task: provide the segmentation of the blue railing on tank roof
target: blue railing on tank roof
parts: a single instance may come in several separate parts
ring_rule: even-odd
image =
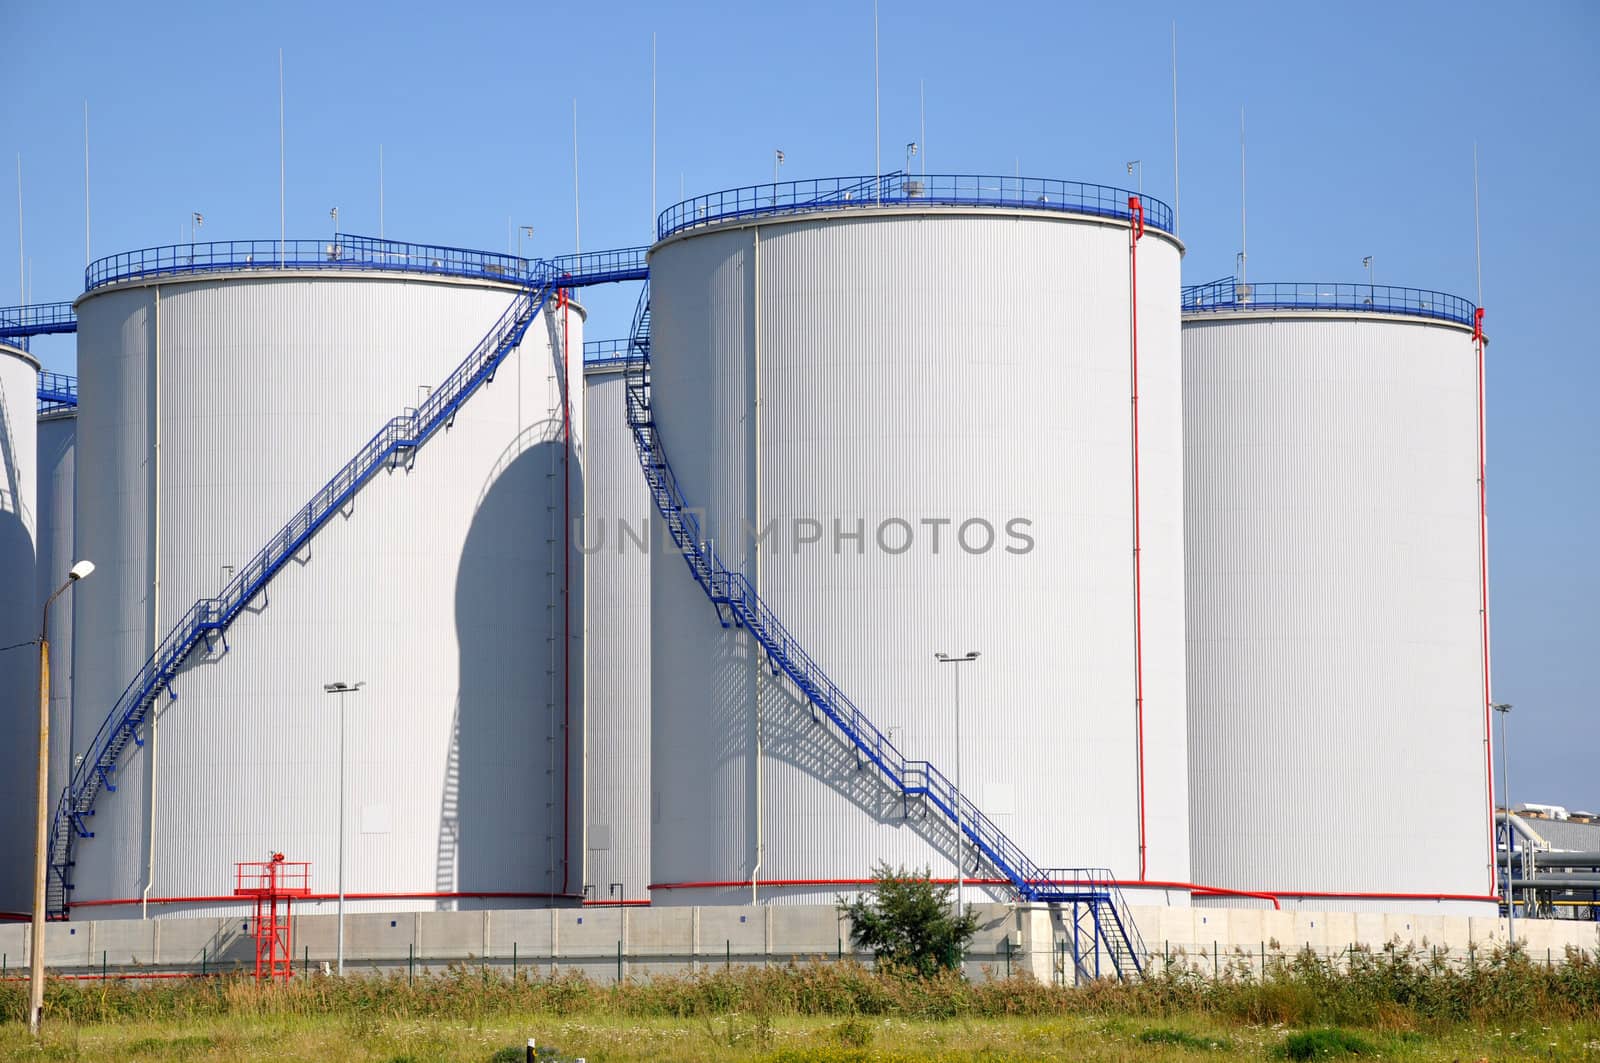
[[[39,374],[37,395],[38,401],[37,412],[41,414],[69,408],[75,408],[78,404],[77,378],[70,375],[42,370]]]
[[[122,281],[183,274],[261,270],[319,270],[387,271],[463,277],[494,281],[522,282],[550,275],[554,267],[544,260],[470,249],[380,239],[349,234],[322,239],[216,241],[171,245],[126,252],[97,260],[86,269],[86,291]]]
[[[731,189],[699,196],[671,206],[658,217],[658,237],[663,239],[678,232],[716,222],[767,215],[799,214],[851,206],[967,206],[1034,209],[1124,219],[1131,218],[1129,199],[1137,194],[1122,188],[1055,179],[978,175],[910,174],[899,171],[878,176],[841,177],[782,182]],[[1171,208],[1158,200],[1140,195],[1147,226],[1169,232],[1174,228]]]
[[[1469,326],[1473,324],[1476,307],[1469,299],[1435,291],[1391,286],[1305,282],[1241,283],[1234,276],[1182,288],[1182,310],[1184,314],[1219,311],[1334,310],[1392,314],[1444,320]]]

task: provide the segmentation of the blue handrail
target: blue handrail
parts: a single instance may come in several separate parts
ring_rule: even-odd
[[[337,238],[317,239],[212,241],[154,247],[117,254],[92,262],[85,274],[85,291],[121,282],[178,275],[263,270],[393,272],[448,276],[507,283],[540,283],[555,276],[565,288],[645,278],[647,270],[645,246],[566,255],[548,260],[457,247],[381,239],[353,234],[340,234]]]
[[[646,288],[635,314],[632,345],[639,356],[627,362],[626,419],[634,434],[636,449],[656,507],[694,578],[720,612],[726,609],[734,622],[754,637],[776,671],[780,671],[903,795],[921,797],[954,822],[988,862],[1005,876],[1023,899],[1037,902],[1083,904],[1107,908],[1118,935],[1108,948],[1121,974],[1120,956],[1142,973],[1144,946],[1113,875],[1104,868],[1042,869],[930,761],[909,759],[824,672],[741,573],[728,569],[702,532],[700,521],[689,505],[668,460],[654,420],[649,379],[649,300]]]
[[[854,176],[770,183],[715,192],[674,204],[659,215],[657,229],[660,239],[688,229],[743,218],[837,210],[845,207],[908,206],[968,206],[1041,210],[1123,219],[1133,217],[1128,201],[1138,193],[1116,187],[1054,179],[980,175],[913,175],[897,171],[879,176]],[[1174,229],[1171,207],[1150,197],[1140,196],[1147,226],[1170,233]]]
[[[28,337],[50,334],[62,334],[75,332],[77,326],[75,313],[71,302],[54,302],[50,303],[30,304],[0,308],[0,341],[24,350],[28,349]]]
[[[556,287],[558,279],[547,271],[542,278],[521,286],[511,304],[467,356],[421,406],[390,419],[234,576],[217,597],[195,601],[136,673],[89,744],[60,799],[54,815],[50,845],[49,910],[58,919],[69,912],[74,839],[94,837],[86,823],[101,789],[116,790],[112,779],[121,753],[129,742],[141,743],[136,733],[163,689],[175,697],[170,685],[186,659],[204,642],[209,648],[213,636],[224,639],[227,627],[294,555],[376,472],[404,452],[411,456],[439,430],[452,422],[456,412],[493,374],[496,368],[518,344]]]
[[[647,254],[650,248],[643,246],[557,256],[549,261],[550,267],[565,287],[579,287],[596,284],[647,279],[648,273]]]
[[[91,262],[85,274],[85,291],[124,281],[184,274],[262,270],[331,270],[386,271],[440,275],[519,283],[549,276],[554,270],[543,260],[469,249],[380,239],[351,233],[325,239],[255,240],[216,241],[161,246],[121,253]]]
[[[37,412],[42,414],[68,408],[76,408],[78,404],[77,378],[66,374],[46,371],[40,371],[37,396],[38,400]]]
[[[1214,281],[1183,287],[1182,292],[1182,313],[1187,314],[1227,311],[1332,310],[1390,314],[1443,320],[1470,326],[1474,323],[1475,305],[1468,299],[1431,290],[1366,284],[1302,282],[1239,283],[1236,277],[1226,277]]]
[[[636,356],[631,339],[584,341],[583,360],[585,368],[600,368],[625,365]]]

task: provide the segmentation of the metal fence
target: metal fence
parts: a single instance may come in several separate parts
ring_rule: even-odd
[[[1122,188],[1054,179],[990,175],[948,174],[916,175],[896,172],[880,175],[856,176],[780,182],[730,189],[699,196],[668,207],[658,218],[658,238],[717,222],[770,215],[790,215],[852,207],[901,206],[966,206],[1042,210],[1124,219],[1134,216],[1130,198],[1140,199],[1147,226],[1169,232],[1174,228],[1171,207],[1159,201]]]
[[[1213,311],[1332,310],[1380,313],[1436,319],[1470,326],[1474,323],[1475,307],[1471,300],[1441,292],[1404,287],[1314,282],[1241,283],[1234,276],[1182,288],[1182,310],[1185,315]]]
[[[555,268],[544,260],[476,250],[343,234],[323,240],[254,240],[199,242],[147,248],[114,255],[91,262],[85,273],[85,291],[128,280],[191,273],[261,270],[380,270],[519,282],[551,275]]]

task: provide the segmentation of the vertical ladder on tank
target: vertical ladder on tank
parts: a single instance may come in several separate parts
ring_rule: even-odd
[[[754,637],[775,673],[784,675],[865,761],[875,765],[881,778],[907,798],[920,797],[955,824],[983,858],[1006,879],[1023,901],[1070,907],[1074,925],[1086,925],[1092,929],[1094,956],[1105,955],[1107,972],[1124,979],[1144,973],[1145,947],[1114,876],[1105,868],[1043,869],[1034,862],[928,760],[907,760],[889,738],[833,683],[760,597],[746,576],[727,568],[707,541],[673,473],[653,415],[650,378],[650,299],[648,282],[636,308],[625,380],[626,416],[651,496],[690,573],[719,612]]]

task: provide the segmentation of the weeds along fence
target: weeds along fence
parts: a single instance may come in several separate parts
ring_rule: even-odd
[[[626,947],[620,941],[605,950],[551,952],[513,942],[498,951],[423,947],[415,941],[374,954],[347,953],[346,972],[359,978],[401,979],[409,983],[454,976],[464,970],[492,980],[580,978],[597,986],[717,974],[836,965],[877,973],[875,958],[840,937],[832,949],[776,950],[737,943],[730,938],[697,950]],[[1151,942],[1145,961],[1146,978],[1260,984],[1314,967],[1330,977],[1355,977],[1381,964],[1465,975],[1505,962],[1553,971],[1570,966],[1600,966],[1600,949],[1507,949],[1504,945],[1457,948],[1397,943],[1380,947],[1352,943],[1341,947],[1287,946],[1269,938],[1252,947],[1220,942]],[[156,982],[251,975],[254,959],[234,942],[221,941],[203,947],[192,957],[134,957],[102,949],[78,963],[50,963],[47,978],[61,983]],[[973,985],[1028,976],[1057,987],[1082,986],[1094,981],[1072,957],[1070,940],[1057,939],[1047,965],[1034,952],[1004,937],[965,952],[960,974]],[[308,979],[331,975],[335,961],[324,949],[306,945],[295,948],[294,977]],[[27,981],[26,957],[0,953],[0,985]]]
[[[832,949],[792,950],[755,949],[726,940],[698,951],[622,947],[620,942],[607,951],[568,951],[555,954],[511,942],[507,949],[488,953],[449,949],[424,949],[411,942],[398,952],[374,956],[348,954],[345,963],[347,975],[404,979],[409,982],[446,976],[456,970],[469,970],[496,979],[581,977],[597,985],[714,973],[850,963],[870,972],[878,970],[873,953],[855,949],[842,939]],[[129,981],[147,982],[249,975],[254,971],[254,958],[224,946],[215,951],[203,946],[198,956],[159,961],[131,959],[103,949],[85,963],[50,964],[47,978],[67,982]],[[1027,955],[1004,938],[996,946],[966,951],[962,971],[967,980],[982,982],[1022,975]],[[293,971],[296,978],[331,975],[336,960],[309,945],[296,948]],[[26,958],[0,954],[0,984],[27,980]]]
[[[732,964],[605,985],[569,968],[555,975],[520,967],[513,978],[504,967],[455,963],[424,976],[298,977],[287,984],[265,985],[238,975],[186,978],[149,983],[51,981],[46,1010],[52,1021],[105,1022],[235,1016],[353,1014],[389,1018],[447,1015],[466,1020],[505,1014],[607,1014],[637,1017],[772,1016],[792,1015],[891,1016],[913,1019],[1100,1014],[1155,1016],[1202,1013],[1249,1023],[1319,1023],[1409,1029],[1426,1024],[1520,1020],[1600,1021],[1600,957],[1574,948],[1562,963],[1538,964],[1520,950],[1490,949],[1468,958],[1466,966],[1414,949],[1357,950],[1344,957],[1326,958],[1309,949],[1268,965],[1262,976],[1238,966],[1212,976],[1185,964],[1134,982],[1101,981],[1079,986],[1050,985],[1022,974],[976,982],[948,972],[921,979],[874,971],[852,960],[736,966]],[[0,1022],[22,1023],[26,1006],[26,982],[0,982]]]

